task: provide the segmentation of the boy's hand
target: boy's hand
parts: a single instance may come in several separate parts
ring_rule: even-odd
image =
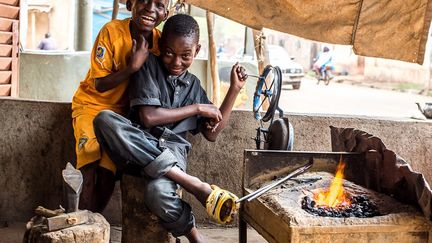
[[[198,114],[201,116],[208,118],[215,124],[221,121],[222,119],[222,115],[219,109],[215,105],[209,104],[198,104]]]
[[[137,40],[133,39],[133,43],[132,52],[130,58],[130,62],[129,67],[133,73],[139,70],[146,60],[149,54],[148,47],[148,43],[145,39],[144,36],[140,35]]]
[[[207,129],[210,130],[212,131],[210,132],[215,132],[220,123],[221,122],[216,122],[216,121],[212,119],[210,120],[209,121],[205,123]]]
[[[246,82],[245,82],[248,77],[248,76],[244,67],[242,66],[237,62],[232,68],[231,73],[231,79],[230,77],[231,82],[231,86],[236,88],[239,90],[244,86]]]

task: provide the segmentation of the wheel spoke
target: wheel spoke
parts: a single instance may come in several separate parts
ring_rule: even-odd
[[[263,104],[264,102],[267,98],[267,96],[264,96],[264,98],[261,103],[257,109],[258,112],[259,110]]]

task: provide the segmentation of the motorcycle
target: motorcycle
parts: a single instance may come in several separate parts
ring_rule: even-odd
[[[325,85],[328,85],[330,82],[334,77],[333,72],[332,74],[333,68],[333,66],[329,65],[323,65],[320,69],[319,75],[318,73],[316,76],[317,80],[317,84],[319,84],[321,80],[322,81],[323,81]]]

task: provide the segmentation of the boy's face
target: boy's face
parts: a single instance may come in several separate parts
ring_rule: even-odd
[[[160,57],[164,65],[171,75],[179,76],[191,66],[195,57],[198,53],[201,46],[197,42],[194,36],[179,36],[169,35],[165,38],[169,41],[161,40],[161,45],[160,49],[161,53]]]
[[[150,32],[163,21],[167,18],[168,14],[167,8],[168,6],[168,0],[127,0],[127,10],[131,11],[132,17],[132,22],[135,29],[139,32]]]

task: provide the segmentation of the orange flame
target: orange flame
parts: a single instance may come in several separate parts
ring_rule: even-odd
[[[340,163],[339,162],[335,176],[330,186],[330,188],[326,189],[321,189],[314,193],[314,200],[317,206],[338,207],[346,207],[352,205],[349,199],[344,191],[343,184],[343,180],[344,176],[343,172],[345,167],[345,163],[343,162],[341,157]]]

